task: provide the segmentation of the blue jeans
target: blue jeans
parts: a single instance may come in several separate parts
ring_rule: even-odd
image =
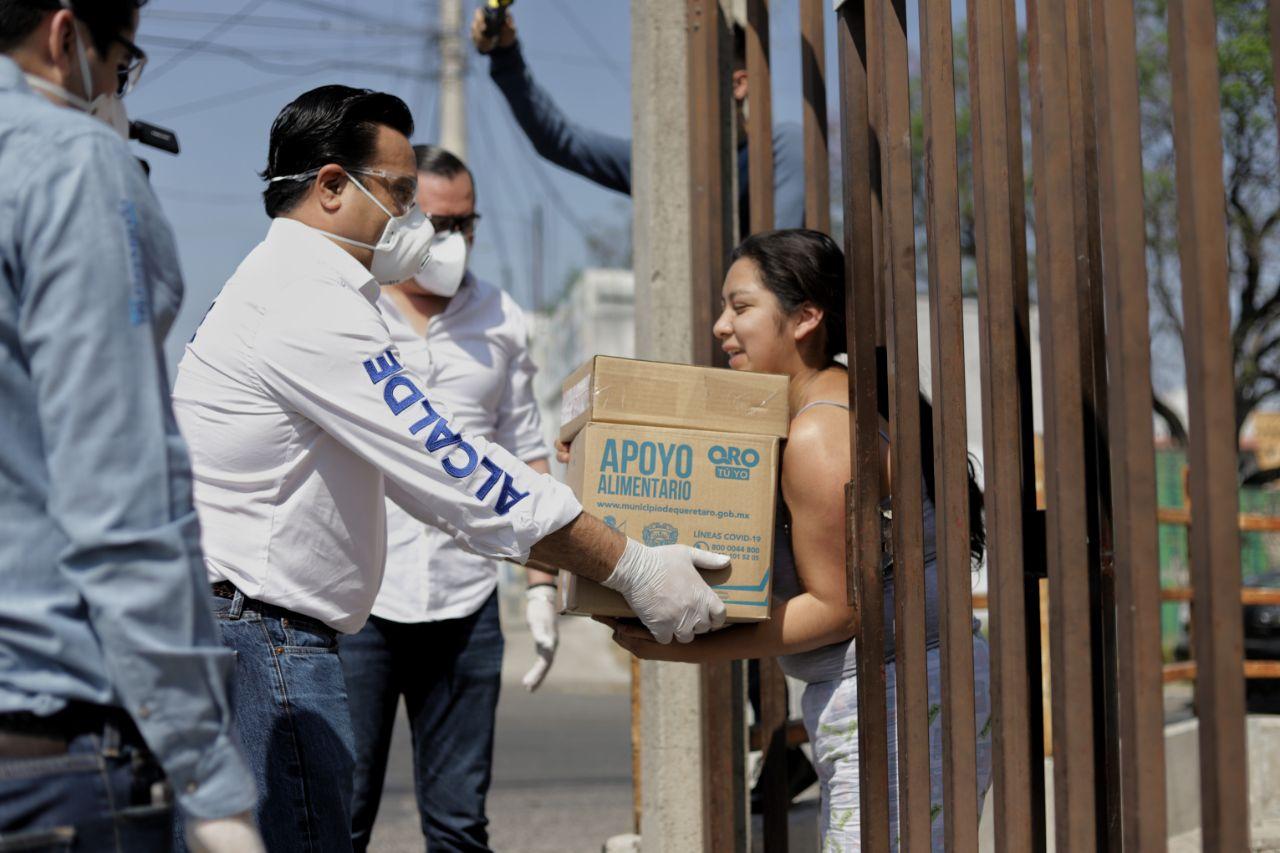
[[[67,754],[25,759],[0,759],[0,853],[52,853],[56,851],[131,853],[135,851],[166,851],[170,850],[172,815],[163,774],[131,726],[119,728],[107,725],[101,734],[81,734],[70,740]]]
[[[350,803],[354,754],[346,692],[334,631],[315,620],[245,609],[243,596],[237,592],[235,599],[211,598],[213,611],[221,630],[223,643],[237,654],[232,693],[237,730],[260,793],[256,816],[267,850],[272,853],[350,851]]]
[[[496,591],[474,615],[459,619],[427,623],[404,624],[372,617],[361,632],[341,638],[341,657],[346,674],[357,753],[353,806],[352,843],[357,852],[367,848],[381,797],[393,727],[400,696],[404,697],[412,735],[415,789],[422,830],[430,851],[489,851],[485,799],[490,784],[496,710],[504,646]]]

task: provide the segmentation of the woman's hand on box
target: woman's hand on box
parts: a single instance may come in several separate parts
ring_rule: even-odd
[[[699,663],[699,642],[661,644],[655,640],[652,633],[638,620],[595,616],[593,620],[605,625],[613,630],[612,640],[629,653],[638,658],[646,660]]]
[[[569,444],[559,440],[555,442],[556,457],[558,462],[568,465],[570,458],[570,449]]]

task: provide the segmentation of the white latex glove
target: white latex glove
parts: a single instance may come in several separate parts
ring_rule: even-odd
[[[546,584],[540,584],[527,589],[525,618],[533,639],[538,657],[534,664],[522,679],[523,686],[531,692],[538,688],[546,676],[553,662],[558,644],[558,616],[556,604],[556,587]]]
[[[185,822],[185,836],[190,853],[265,853],[265,848],[252,814],[247,812],[230,817],[215,819],[202,819],[188,818]]]
[[[720,628],[725,622],[725,607],[697,570],[725,569],[730,565],[729,557],[681,545],[649,547],[629,538],[624,553],[603,585],[622,594],[633,610],[659,643],[670,643],[673,637],[680,642],[690,642],[695,635]]]

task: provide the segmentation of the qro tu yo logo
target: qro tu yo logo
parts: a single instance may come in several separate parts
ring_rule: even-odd
[[[752,469],[758,466],[760,462],[760,452],[753,448],[742,448],[731,446],[713,445],[708,451],[708,458],[715,469],[715,475],[718,479],[735,480],[749,480]]]

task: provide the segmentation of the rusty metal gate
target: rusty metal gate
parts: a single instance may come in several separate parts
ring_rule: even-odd
[[[852,460],[858,476],[848,489],[848,588],[861,613],[858,665],[862,843],[871,852],[890,848],[877,435],[875,347],[888,347],[893,551],[899,591],[895,604],[901,850],[929,850],[930,810],[922,532],[921,465],[934,465],[937,499],[946,847],[955,851],[978,850],[971,593],[966,488],[966,383],[981,383],[993,712],[994,830],[998,850],[1042,850],[1051,831],[1060,849],[1164,850],[1166,805],[1149,315],[1133,0],[1025,0],[1027,54],[1021,60],[1016,0],[968,0],[966,8],[981,373],[965,375],[952,0],[917,0],[923,133],[923,235],[914,215],[906,0],[844,0],[832,14],[828,0],[801,0],[807,226],[829,231],[827,81],[838,84],[848,308]],[[1236,452],[1215,13],[1212,0],[1168,0],[1168,22],[1190,426],[1192,584],[1202,630],[1195,631],[1204,849],[1246,850],[1248,834]],[[719,356],[710,331],[735,234],[732,183],[725,10],[716,0],[688,0],[694,276],[694,341],[705,364]],[[741,666],[719,665],[703,670],[706,845],[714,852],[742,847],[743,789],[724,780],[741,777]],[[743,233],[773,227],[768,0],[746,0],[750,216]],[[1044,389],[1044,510],[1037,509],[1032,426],[1030,305],[1024,163],[1023,86],[1029,88],[1035,266]],[[797,729],[787,724],[781,672],[765,661],[761,715],[753,739],[768,752],[780,752]],[[1053,779],[1045,780],[1039,578],[1047,575]],[[765,850],[787,850],[786,782],[777,774],[766,780]],[[931,360],[936,456],[920,459],[917,396],[919,358]],[[917,237],[926,245],[932,349],[917,351]],[[824,26],[836,26],[840,66],[831,78],[824,63]],[[1045,827],[1045,784],[1054,793],[1056,826]],[[1280,0],[1272,0],[1273,30],[1280,25]]]

